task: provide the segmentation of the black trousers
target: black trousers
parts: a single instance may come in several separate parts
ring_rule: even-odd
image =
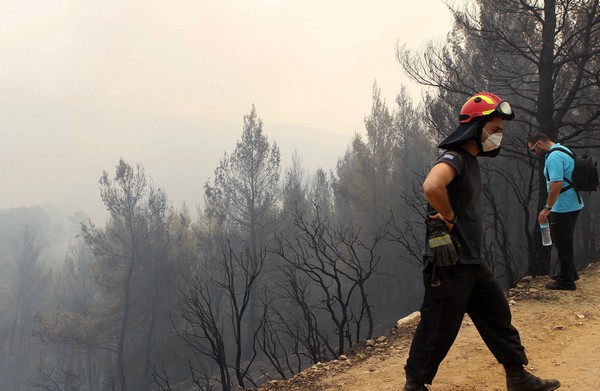
[[[425,269],[423,275],[425,287],[424,300],[421,309],[421,318],[413,338],[405,369],[410,375],[426,384],[431,384],[441,363],[447,354],[458,333],[465,313],[468,313],[484,342],[498,361],[502,364],[526,365],[528,361],[517,330],[511,325],[511,313],[507,299],[491,270],[486,264],[474,265],[465,265],[459,264],[442,270],[442,284],[437,287],[431,287],[431,263]]]
[[[561,213],[552,212],[550,218],[551,235],[554,247],[557,249],[559,262],[561,271],[560,276],[556,281],[564,283],[574,283],[575,268],[574,259],[574,231],[580,210],[571,212]]]

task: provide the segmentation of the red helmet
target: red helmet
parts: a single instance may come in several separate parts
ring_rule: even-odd
[[[459,122],[462,123],[469,123],[474,118],[491,115],[496,115],[507,120],[512,120],[514,117],[514,113],[508,101],[503,101],[495,94],[487,92],[480,92],[469,98],[463,106],[460,113]]]

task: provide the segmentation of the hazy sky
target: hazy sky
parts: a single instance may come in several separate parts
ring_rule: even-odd
[[[396,42],[405,42],[416,48],[428,40],[443,38],[450,28],[450,15],[441,0],[211,0],[110,0],[98,1],[38,0],[16,1],[0,0],[0,176],[1,180],[0,209],[49,203],[81,209],[94,217],[102,216],[98,180],[104,169],[111,173],[121,157],[131,164],[140,163],[156,185],[162,186],[177,208],[185,201],[192,208],[201,202],[203,185],[218,165],[224,151],[231,152],[241,134],[244,115],[249,113],[253,104],[264,123],[264,132],[280,145],[285,165],[296,147],[309,173],[318,167],[332,169],[355,133],[364,131],[363,120],[370,113],[372,86],[375,81],[390,105],[403,84],[409,84],[395,59]]]

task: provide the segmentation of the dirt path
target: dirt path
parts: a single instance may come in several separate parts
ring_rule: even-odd
[[[550,278],[525,278],[509,295],[513,317],[513,323],[519,331],[529,359],[528,370],[539,376],[557,378],[562,382],[561,390],[600,390],[600,263],[594,263],[581,272],[576,291],[550,291],[543,288]],[[259,390],[297,391],[301,390],[322,391],[401,391],[404,383],[404,372],[403,367],[416,322],[417,312],[414,319],[395,329],[386,337],[379,338],[337,360],[313,366],[287,382],[274,382],[265,385]],[[496,361],[483,342],[469,318],[464,320],[459,336],[442,365],[433,385],[434,391],[506,390],[503,368]]]

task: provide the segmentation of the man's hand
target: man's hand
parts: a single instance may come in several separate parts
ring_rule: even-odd
[[[548,221],[548,217],[551,213],[551,211],[547,209],[542,209],[539,213],[538,217],[538,221],[540,224],[547,223]]]
[[[449,220],[446,218],[440,213],[433,213],[428,216],[429,219],[438,219],[444,222],[446,228],[449,233],[454,227],[456,219],[456,217],[455,216],[454,221]]]

